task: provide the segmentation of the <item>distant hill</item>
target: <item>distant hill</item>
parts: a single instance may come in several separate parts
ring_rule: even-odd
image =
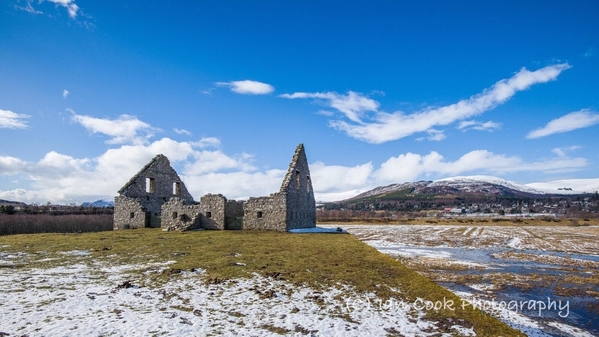
[[[501,197],[524,197],[528,198],[541,197],[548,197],[554,195],[590,194],[599,190],[599,179],[588,179],[566,180],[544,183],[536,183],[524,185],[499,178],[490,176],[460,176],[432,181],[409,182],[378,187],[341,202],[351,202],[369,200],[393,200],[404,199],[412,197],[416,198],[425,196],[450,197],[462,196]]]
[[[0,199],[0,205],[7,206],[11,205],[15,207],[22,207],[27,206],[27,204],[22,202],[12,201]]]

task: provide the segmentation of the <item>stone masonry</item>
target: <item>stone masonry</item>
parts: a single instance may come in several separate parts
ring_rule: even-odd
[[[279,192],[272,194],[268,197],[251,197],[246,202],[230,200],[220,194],[208,194],[201,197],[199,203],[195,202],[183,183],[164,155],[158,155],[147,164],[119,190],[119,196],[115,197],[114,229],[123,229],[147,227],[160,227],[164,230],[189,230],[202,228],[219,230],[234,229],[287,231],[292,229],[316,227],[316,208],[308,164],[303,144],[299,144],[293,157]]]
[[[166,230],[176,230],[181,231],[197,229],[201,228],[201,220],[202,216],[201,212],[201,208],[199,204],[189,204],[183,199],[177,197],[173,197],[163,204],[161,210],[162,210],[161,227]]]
[[[311,182],[309,168],[303,144],[299,144],[292,159],[287,173],[284,179],[279,192],[273,194],[269,197],[250,198],[244,205],[244,216],[243,225],[244,229],[253,229],[283,231],[287,231],[293,229],[308,228],[312,228],[316,226],[316,213],[315,200]]]
[[[162,205],[172,197],[178,197],[186,203],[191,204],[195,202],[176,172],[170,165],[169,160],[163,155],[157,155],[135,175],[118,191],[119,195],[115,199],[114,222],[114,228],[118,229],[148,227],[161,227],[161,223]]]

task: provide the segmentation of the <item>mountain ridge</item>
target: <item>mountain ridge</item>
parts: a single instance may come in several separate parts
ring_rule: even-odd
[[[369,198],[383,198],[387,196],[401,194],[406,196],[427,194],[440,195],[470,195],[493,196],[544,197],[554,195],[590,194],[599,191],[599,179],[582,179],[560,180],[542,183],[521,184],[504,179],[492,176],[474,175],[476,176],[461,176],[451,177],[435,180],[398,183],[384,186],[380,186],[339,202],[354,201]]]

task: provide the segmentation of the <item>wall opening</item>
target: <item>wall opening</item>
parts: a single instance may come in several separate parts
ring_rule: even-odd
[[[298,170],[296,170],[296,188],[300,189],[300,171]]]
[[[308,174],[306,177],[307,182],[306,184],[306,188],[309,193],[310,190],[310,185],[311,187],[310,181],[310,177]]]
[[[175,219],[179,218],[178,217],[178,213],[177,212],[173,212],[172,214],[172,218]]]
[[[146,192],[149,193],[154,193],[155,189],[155,179],[153,178],[147,177],[146,180]]]
[[[133,219],[135,215],[135,212],[130,212],[130,219]]]
[[[173,185],[173,194],[176,195],[180,195],[180,182],[174,182]]]
[[[206,212],[206,216],[207,218],[211,218],[211,212]]]
[[[257,211],[257,218],[262,218],[263,216],[263,212],[261,211]]]

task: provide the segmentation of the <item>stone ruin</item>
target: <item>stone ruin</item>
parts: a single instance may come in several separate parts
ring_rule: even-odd
[[[235,230],[263,230],[286,231],[293,229],[316,227],[316,209],[309,168],[303,144],[299,144],[296,150],[279,192],[274,193],[267,197],[251,197],[246,201],[229,200],[221,194],[207,194],[201,197],[199,202],[195,201],[166,157],[160,154],[155,157],[147,164],[118,191],[119,195],[115,197],[114,220],[114,230],[147,227],[159,227],[167,231],[175,230],[180,231],[198,229]]]

